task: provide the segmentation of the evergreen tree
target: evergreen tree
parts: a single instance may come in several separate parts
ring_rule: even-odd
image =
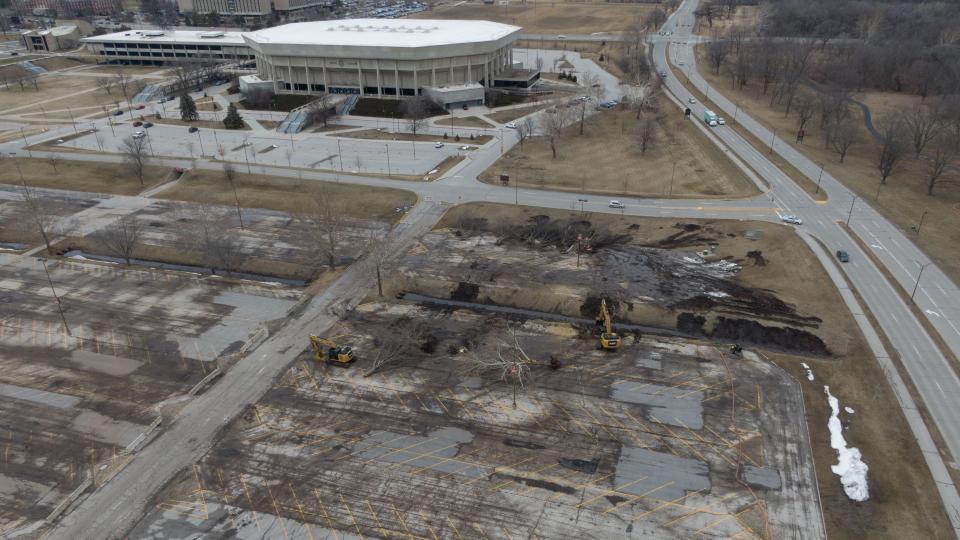
[[[241,129],[244,127],[244,123],[234,104],[230,103],[227,113],[223,121],[225,128],[230,129]]]
[[[199,117],[195,103],[188,93],[183,93],[180,97],[180,109],[181,119],[184,121],[193,121],[198,120]]]

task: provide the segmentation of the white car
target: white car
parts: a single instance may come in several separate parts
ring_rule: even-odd
[[[725,119],[722,117],[718,117],[717,122],[720,125],[726,125]]]
[[[692,104],[696,104],[697,102],[697,100],[695,98],[691,97],[689,98],[688,99],[688,103]]]
[[[609,209],[610,208],[619,209],[624,209],[625,207],[624,203],[618,200],[610,200],[608,204]]]
[[[145,132],[141,130],[142,131],[135,131],[132,137],[135,139],[139,139],[142,138],[146,136]]]
[[[782,215],[781,220],[785,223],[796,225],[802,225],[802,219],[794,215]]]
[[[709,126],[714,127],[718,126],[718,124],[717,120],[710,120],[710,121],[708,124]]]
[[[517,123],[514,121],[512,121],[505,124],[505,127],[511,129],[516,129],[517,127]]]
[[[438,143],[435,143],[434,147],[438,149],[444,147],[444,143],[440,142],[436,142]]]

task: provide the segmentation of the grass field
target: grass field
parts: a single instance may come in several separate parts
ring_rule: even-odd
[[[411,192],[402,190],[336,183],[263,176],[238,173],[235,182],[241,207],[262,208],[291,213],[303,211],[312,198],[322,193],[340,203],[345,216],[355,218],[376,218],[393,221],[403,216],[395,212],[395,208],[416,203],[416,196]],[[221,171],[191,170],[177,184],[158,194],[157,198],[228,205],[235,205],[234,195]]]
[[[353,131],[336,136],[346,138],[368,139],[379,140],[402,141],[437,142],[456,142],[453,135],[446,139],[442,136],[418,133],[415,138],[412,133],[397,133],[372,129],[367,130]],[[465,135],[460,132],[461,142],[479,145],[487,142],[493,138],[489,135],[479,135],[470,141],[469,134]]]
[[[579,135],[579,122],[566,129],[566,133],[558,143],[558,158],[553,160],[548,138],[534,137],[515,147],[480,176],[482,181],[496,184],[501,173],[508,173],[513,182],[519,181],[521,187],[537,187],[617,195],[690,197],[715,196],[736,197],[756,194],[756,188],[729,159],[677,110],[663,106],[658,124],[658,141],[644,153],[640,153],[632,133],[637,123],[634,112],[628,111],[604,111],[589,117],[585,123],[584,135]]]
[[[0,168],[0,183],[20,185],[20,171],[28,186],[101,193],[111,193],[125,195],[133,195],[145,189],[137,180],[136,176],[119,164],[107,163],[97,163],[59,159],[55,168],[49,160],[36,158],[17,159],[16,164],[9,160],[4,160],[5,167]],[[149,166],[145,173],[145,186],[154,185],[165,179],[171,170],[167,168]]]
[[[603,31],[612,32],[624,30],[637,20],[656,7],[652,4],[618,4],[595,2],[574,3],[566,2],[548,2],[544,1],[530,2],[511,1],[505,4],[485,5],[479,0],[473,0],[462,3],[458,2],[435,7],[433,11],[427,11],[416,14],[410,18],[425,19],[477,19],[494,21],[523,27],[525,33],[554,33],[587,34]]]
[[[729,77],[715,74],[709,69],[701,69],[701,74],[714,86],[764,124],[775,128],[785,141],[817,163],[823,164],[825,170],[905,231],[911,231],[925,214],[922,230],[919,235],[908,232],[909,237],[956,282],[960,282],[960,216],[956,209],[960,206],[960,189],[950,184],[938,187],[933,196],[926,195],[923,163],[909,155],[902,158],[901,164],[884,186],[880,187],[876,161],[881,148],[869,135],[865,129],[860,133],[859,143],[852,146],[842,164],[834,151],[824,149],[823,135],[816,117],[807,123],[804,145],[795,143],[792,135],[797,129],[796,116],[784,117],[783,108],[769,105],[769,96],[763,96],[755,85],[739,90],[731,88]],[[898,106],[912,100],[898,95],[871,93],[857,98],[879,108],[873,118],[875,123]],[[863,118],[859,109],[855,107],[851,109],[852,117],[862,125]],[[702,55],[702,50],[698,47],[698,55]],[[700,65],[706,65],[701,58]]]
[[[476,116],[470,116],[468,117],[455,117],[443,118],[435,122],[435,126],[458,127],[464,127],[468,128],[472,127],[479,128],[490,128],[495,127],[481,118]]]
[[[506,123],[527,115],[547,107],[550,104],[541,103],[532,105],[503,110],[488,114],[485,116],[499,123]]]

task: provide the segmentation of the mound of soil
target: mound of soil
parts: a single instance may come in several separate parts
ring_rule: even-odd
[[[470,302],[476,301],[478,297],[480,288],[479,285],[466,282],[459,282],[457,288],[452,292],[450,297],[452,300]]]
[[[703,327],[706,321],[704,317],[693,313],[686,312],[679,314],[677,320],[677,330],[691,334],[703,334],[716,339],[728,340],[739,343],[751,343],[756,345],[773,347],[788,351],[824,356],[829,356],[831,353],[824,342],[817,336],[808,331],[790,327],[783,327],[765,326],[753,320],[736,318],[718,317],[712,330],[708,330]]]

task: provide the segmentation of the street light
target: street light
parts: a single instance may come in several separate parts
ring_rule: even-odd
[[[47,259],[42,257],[37,259],[42,264],[57,307],[65,330],[68,336],[72,336],[64,314],[60,297],[57,294],[46,264]]]
[[[204,151],[202,142],[202,138],[200,134],[200,130],[198,128],[196,132],[197,134],[200,146],[201,153],[201,157],[204,153]]]
[[[845,225],[849,227],[850,220],[851,218],[855,203],[858,198],[858,196],[857,195],[853,195],[850,208],[848,212],[848,214]]]
[[[824,164],[821,164],[820,172],[818,178],[815,194],[819,193],[822,176],[824,168]]]
[[[924,210],[922,214],[918,224],[915,229],[915,232],[919,235],[921,227],[922,227],[924,220],[924,219],[928,212],[928,210]]]
[[[24,133],[23,127],[20,127],[20,132],[24,142],[25,148],[28,152],[28,156],[32,158],[32,152],[30,151],[28,143]]]
[[[915,303],[914,301],[914,297],[919,285],[922,274],[925,268],[933,263],[932,261],[925,264],[918,263],[920,262],[915,260],[920,266],[920,270],[917,276],[915,284],[910,296],[911,303]]]

